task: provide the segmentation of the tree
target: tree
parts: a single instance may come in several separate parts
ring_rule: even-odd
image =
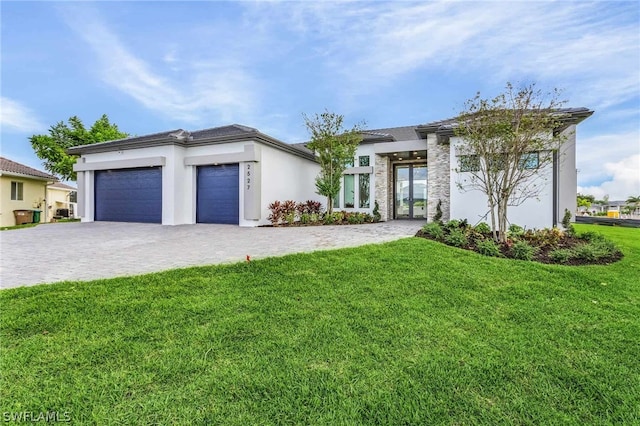
[[[630,210],[629,214],[634,214],[636,210],[640,207],[640,196],[629,196],[626,201]]]
[[[316,178],[316,185],[317,193],[327,197],[327,212],[332,213],[333,200],[338,196],[341,186],[342,174],[348,165],[353,161],[358,144],[362,141],[361,131],[364,123],[355,125],[349,130],[343,129],[343,116],[325,110],[322,114],[316,114],[311,118],[303,114],[306,126],[312,139],[306,146],[317,154],[321,169],[320,173]]]
[[[78,156],[66,154],[67,149],[74,146],[84,145],[125,138],[130,135],[120,131],[116,124],[111,124],[106,114],[98,119],[88,131],[77,116],[70,117],[67,124],[61,121],[50,127],[48,135],[32,135],[29,140],[37,156],[44,161],[44,166],[46,170],[63,180],[76,180],[76,173],[72,170]]]
[[[558,109],[565,103],[559,99],[559,91],[555,88],[550,94],[537,89],[533,83],[517,90],[508,82],[505,91],[492,99],[484,99],[477,93],[475,97],[467,101],[454,126],[454,134],[462,139],[461,145],[457,147],[460,158],[458,187],[462,190],[479,190],[486,194],[491,218],[492,232],[496,241],[506,241],[508,207],[520,205],[528,199],[537,197],[543,189],[544,174],[540,171],[553,162],[553,152],[558,152],[566,138],[556,130],[560,127],[563,116]]]
[[[577,196],[577,206],[580,207],[584,207],[588,208],[593,204],[595,203],[595,197],[592,195],[585,195],[578,193]]]

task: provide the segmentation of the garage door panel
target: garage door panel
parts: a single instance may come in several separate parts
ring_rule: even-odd
[[[95,172],[95,220],[102,221],[161,223],[162,219],[162,170],[159,166],[153,168],[108,170]]]
[[[197,172],[197,197],[196,220],[199,223],[239,224],[239,164],[224,164],[226,165],[208,166],[199,166]]]

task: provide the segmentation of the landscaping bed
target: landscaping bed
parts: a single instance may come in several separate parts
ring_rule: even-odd
[[[311,200],[297,203],[292,200],[281,201],[273,201],[268,207],[271,213],[268,218],[273,226],[307,226],[330,225],[346,225],[370,223],[374,223],[380,221],[380,215],[378,211],[378,205],[377,201],[372,214],[361,212],[333,211],[324,211],[321,203],[316,201]]]
[[[571,225],[564,231],[558,228],[535,230],[525,230],[517,225],[511,225],[507,234],[506,241],[496,242],[489,226],[485,222],[474,226],[469,225],[466,220],[452,220],[446,223],[436,221],[427,224],[417,232],[416,236],[441,242],[448,245],[477,252],[487,256],[500,257],[551,264],[578,265],[608,264],[619,261],[623,256],[622,252],[609,240],[599,233],[591,232],[576,234]]]

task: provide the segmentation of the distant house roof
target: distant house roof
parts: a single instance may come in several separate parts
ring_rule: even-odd
[[[58,182],[48,185],[48,188],[60,189],[64,190],[77,191],[77,188],[71,186],[60,182]]]
[[[77,155],[147,147],[167,145],[193,146],[217,144],[247,140],[254,140],[304,158],[315,161],[315,156],[307,150],[294,145],[284,143],[253,128],[237,124],[217,127],[194,131],[189,131],[182,129],[178,129],[157,133],[88,145],[76,146],[68,149],[66,153]]]
[[[0,156],[0,172],[3,174],[7,174],[27,177],[40,180],[47,180],[58,181],[58,178],[50,174],[16,162]]]

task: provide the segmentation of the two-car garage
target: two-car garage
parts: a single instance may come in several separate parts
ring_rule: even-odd
[[[101,170],[95,172],[95,221],[162,223],[162,167],[146,167],[142,168]],[[196,223],[238,224],[239,212],[239,164],[230,164],[203,166],[197,166],[196,207]]]
[[[78,195],[78,214],[84,222],[102,221],[158,223],[164,225],[182,225],[199,223],[228,224],[251,227],[269,224],[269,202],[275,200],[299,200],[316,199],[314,180],[319,170],[314,153],[303,147],[286,144],[247,126],[235,124],[194,131],[180,129],[69,148],[67,154],[79,156],[73,170],[77,173]]]

